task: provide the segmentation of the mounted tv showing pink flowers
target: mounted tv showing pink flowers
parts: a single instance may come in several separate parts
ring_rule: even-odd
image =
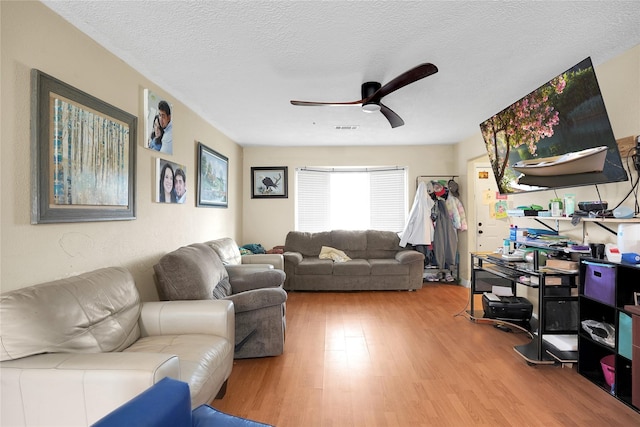
[[[628,179],[610,123],[591,60],[587,58],[482,123],[480,127],[500,193],[505,194],[624,181]]]

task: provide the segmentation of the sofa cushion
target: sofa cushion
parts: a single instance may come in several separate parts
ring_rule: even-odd
[[[131,274],[124,268],[110,267],[63,279],[12,291],[0,295],[0,313],[2,320],[0,360],[9,360],[47,352],[58,353],[94,353],[119,351],[129,346],[140,337],[140,329],[138,323],[141,305],[138,292]]]
[[[311,233],[307,232],[288,232],[285,242],[285,251],[299,252],[305,257],[317,257],[321,250],[322,246],[333,246],[331,240],[331,232],[325,232]]]
[[[332,246],[343,250],[348,254],[359,251],[367,251],[367,236],[364,231],[354,230],[334,230],[330,232],[331,234]]]
[[[396,233],[388,231],[372,230],[367,230],[366,234],[367,236],[367,258],[381,259],[388,258],[394,258],[395,254],[404,248],[399,246],[400,239]]]
[[[366,233],[367,245],[367,249],[372,250],[381,250],[392,251],[396,252],[402,249],[399,245],[400,240],[397,234],[393,232],[388,231],[374,230],[367,230]]]
[[[213,290],[213,297],[217,299],[221,299],[226,297],[232,294],[232,289],[231,284],[228,278],[223,278],[215,287]]]
[[[334,264],[333,260],[327,259],[321,259],[313,257],[308,258],[304,258],[303,261],[298,264],[296,268],[296,274],[303,275],[331,275],[333,270]]]
[[[370,275],[371,266],[367,260],[361,259],[357,259],[344,263],[336,263],[333,268],[333,276],[366,276]]]
[[[241,264],[241,255],[240,250],[236,242],[232,239],[227,237],[209,241],[204,244],[209,245],[216,253],[224,265],[236,265]]]
[[[380,276],[399,275],[404,276],[409,274],[410,269],[410,265],[406,264],[402,264],[394,259],[370,259],[369,262],[371,266],[371,276]]]
[[[160,300],[187,300],[212,299],[214,287],[224,279],[228,278],[228,274],[221,261],[210,246],[200,243],[196,243],[178,249],[163,256],[154,267],[156,275],[156,283]]]

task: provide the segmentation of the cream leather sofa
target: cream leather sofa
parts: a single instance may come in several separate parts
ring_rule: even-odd
[[[0,351],[1,405],[0,426],[88,426],[165,377],[178,379],[190,385],[192,408],[209,403],[226,390],[226,382],[232,370],[234,349],[234,310],[232,301],[220,300],[141,302],[132,276],[125,268],[111,267],[68,278],[0,294]]]

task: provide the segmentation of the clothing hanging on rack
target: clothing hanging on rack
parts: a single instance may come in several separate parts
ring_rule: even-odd
[[[448,182],[441,180],[419,181],[413,205],[403,232],[399,233],[401,247],[410,244],[418,251],[425,255],[425,271],[423,277],[428,281],[455,281],[452,272],[457,271],[457,230],[467,230],[466,216],[461,202],[453,193],[459,194],[457,184],[452,178]]]
[[[433,245],[437,264],[439,269],[443,269],[456,263],[457,241],[457,233],[452,222],[446,205],[446,201],[440,197],[437,197],[433,208],[431,217],[435,224],[434,231]]]
[[[446,204],[449,215],[455,229],[461,231],[466,231],[468,227],[466,219],[466,214],[463,206],[461,202],[457,197],[450,193],[446,200]]]
[[[430,245],[432,241],[434,228],[431,218],[431,210],[434,204],[427,191],[427,186],[424,182],[420,182],[417,189],[412,208],[411,208],[408,219],[403,231],[399,234],[401,239],[400,246],[403,247],[408,244],[415,245]]]

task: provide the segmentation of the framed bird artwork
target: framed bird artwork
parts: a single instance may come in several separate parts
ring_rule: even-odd
[[[271,167],[251,167],[252,198],[288,198],[288,167],[284,166],[273,166]]]

